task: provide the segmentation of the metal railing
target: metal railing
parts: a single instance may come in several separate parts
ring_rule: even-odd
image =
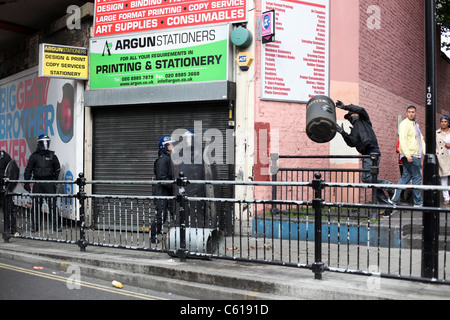
[[[4,190],[4,211],[8,212],[3,235],[5,242],[15,237],[77,244],[83,252],[88,246],[99,246],[160,252],[179,257],[182,262],[188,257],[216,258],[272,264],[311,269],[316,279],[321,279],[323,272],[338,272],[450,284],[446,270],[449,247],[448,208],[400,206],[396,208],[368,203],[351,203],[326,201],[323,195],[331,188],[342,187],[366,190],[377,188],[392,188],[392,185],[326,182],[318,172],[310,182],[203,181],[190,180],[182,176],[174,181],[87,181],[82,175],[75,181],[54,181],[49,183],[77,184],[78,192],[72,195],[15,193]],[[191,197],[186,195],[185,188],[190,184],[222,185],[272,188],[277,187],[310,188],[312,196],[302,200],[285,200]],[[85,187],[89,184],[131,184],[142,185],[171,184],[177,189],[176,196],[169,197],[86,194]],[[435,236],[439,248],[435,266],[439,277],[431,279],[423,276],[423,216],[431,213],[439,215],[440,225]],[[154,239],[150,228],[155,219],[155,200],[170,201],[172,210],[163,225],[162,232]],[[394,185],[396,189],[445,190],[450,188],[424,186]],[[393,215],[387,216],[380,215],[387,209],[397,210]],[[5,183],[24,183],[25,181],[9,181],[5,179]],[[277,212],[271,210],[273,206],[283,209]],[[375,219],[372,215],[374,211],[378,213]],[[39,229],[34,228],[39,220]]]
[[[315,173],[320,173],[326,182],[359,183],[364,176],[368,177],[366,182],[376,182],[378,177],[379,171],[378,162],[379,154],[367,155],[288,155],[271,154],[271,179],[275,182],[304,182],[313,181]],[[325,190],[323,196],[326,201],[333,202],[352,202],[363,203],[368,202],[377,203],[377,198],[375,193],[370,193],[368,189],[353,188],[343,185]],[[311,196],[312,192],[311,188],[297,188],[282,186],[272,186],[272,199],[277,200],[301,200]],[[329,161],[344,161],[348,162],[355,161],[357,162],[353,168],[339,166],[330,164]],[[371,167],[366,169],[360,164],[365,158],[371,161]],[[323,162],[328,160],[328,164]],[[279,163],[283,160],[283,164]]]

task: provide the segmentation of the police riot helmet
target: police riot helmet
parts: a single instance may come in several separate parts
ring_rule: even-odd
[[[50,146],[51,139],[50,138],[48,135],[43,134],[39,136],[37,140],[38,147],[42,150],[49,150]]]
[[[159,150],[163,153],[165,153],[168,151],[167,148],[168,145],[172,145],[174,142],[171,138],[170,136],[165,136],[161,138],[160,138],[158,142],[158,146]]]

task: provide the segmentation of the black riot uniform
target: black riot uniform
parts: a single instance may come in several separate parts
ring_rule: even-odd
[[[171,146],[173,142],[169,136],[165,136],[158,141],[159,155],[154,164],[154,170],[155,176],[157,181],[166,180],[173,180],[173,167],[170,155]],[[155,199],[155,210],[156,212],[154,221],[151,226],[151,240],[153,244],[157,242],[156,236],[161,233],[163,223],[167,220],[168,212],[173,212],[173,201],[170,201],[162,199]],[[162,185],[159,184],[154,186],[153,195],[156,196],[173,196],[173,185]]]
[[[190,180],[205,180],[205,164],[203,160],[203,153],[204,151],[201,144],[201,140],[197,141],[195,134],[193,130],[189,130],[183,134],[183,144],[176,146],[174,151],[176,155],[180,157],[178,161],[174,158],[174,177],[178,178],[181,171]],[[203,228],[209,225],[209,222],[206,216],[206,207],[204,201],[190,201],[188,206],[184,208],[186,214],[189,218],[188,226],[194,228]],[[186,196],[191,197],[206,197],[206,189],[204,184],[189,184],[184,187]],[[180,208],[177,208],[176,213],[178,216]]]
[[[5,174],[5,170],[8,164],[12,159],[10,155],[4,151],[0,151],[0,178],[4,178]]]
[[[45,135],[41,135],[38,139],[38,145],[36,151],[30,156],[24,175],[25,180],[30,180],[33,175],[33,180],[57,180],[60,169],[60,163],[54,151],[49,150],[50,138]],[[42,183],[36,182],[33,187],[33,193],[41,193],[52,194],[56,193],[56,185],[52,183]],[[37,230],[39,225],[39,220],[40,216],[39,213],[42,203],[42,199],[34,198],[35,202],[33,206],[32,223],[34,229]],[[56,210],[55,203],[56,199],[50,198],[46,199],[52,214],[51,214],[54,232],[57,228]],[[30,192],[30,188],[29,184],[25,184],[24,188]]]
[[[4,215],[4,219],[6,226],[8,226],[11,234],[16,233],[16,221],[14,213],[14,205],[12,197],[7,197],[7,199],[3,198],[6,201],[0,201],[1,206],[5,209],[3,211]],[[0,153],[0,179],[5,178],[5,171],[7,166],[12,159],[9,154],[2,150]]]

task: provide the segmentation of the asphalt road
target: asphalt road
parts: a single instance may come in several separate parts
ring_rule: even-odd
[[[39,269],[35,266],[11,260],[6,260],[0,257],[0,300],[151,300],[155,301],[172,300],[186,300],[190,298],[172,294],[169,292],[156,292],[151,290],[135,287],[125,285],[120,289],[113,286],[111,281],[107,281],[80,276],[76,267],[69,267],[65,272],[58,270],[52,270],[45,268]]]

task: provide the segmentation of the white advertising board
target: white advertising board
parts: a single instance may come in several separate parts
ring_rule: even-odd
[[[261,55],[262,59],[261,78],[261,99],[266,100],[301,102],[306,102],[312,97],[319,95],[329,95],[329,25],[330,15],[329,0],[314,0],[308,1],[286,0],[264,0],[262,11],[275,10],[276,18],[276,33],[274,42],[262,44]]]

